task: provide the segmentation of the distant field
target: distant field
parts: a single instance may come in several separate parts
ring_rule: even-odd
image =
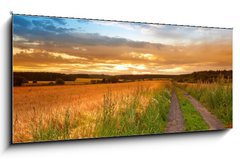
[[[81,84],[90,84],[92,80],[100,80],[100,81],[103,79],[99,78],[78,78],[72,83]]]
[[[65,85],[77,85],[94,84],[100,83],[102,82],[102,78],[78,78],[74,81],[65,81]],[[33,83],[33,81],[28,81],[28,83],[23,83],[22,87],[23,86],[40,86],[55,85],[56,82],[54,81],[37,81],[37,83]],[[170,79],[164,78],[155,78],[153,79],[140,79],[130,80],[118,79],[118,82],[116,83],[126,82],[143,81],[170,81]]]
[[[95,81],[99,80],[103,80],[99,78],[78,78],[74,81],[65,81],[65,84],[68,85],[78,85],[87,84],[91,84],[92,79],[93,80]],[[29,81],[28,83],[24,83],[23,86],[34,86],[49,85],[51,83],[55,84],[55,81],[37,81],[37,83],[33,83],[33,81]]]
[[[135,108],[137,114],[138,114],[145,110],[155,95],[154,92],[162,90],[171,83],[165,80],[166,81],[147,81],[123,83],[109,84],[80,85],[72,86],[68,86],[64,85],[60,86],[24,87],[14,87],[13,106],[13,127],[14,131],[13,138],[13,142],[24,142],[48,140],[69,139],[75,139],[79,138],[103,136],[107,132],[97,131],[95,130],[96,124],[101,131],[101,123],[95,123],[98,121],[102,121],[100,115],[106,107],[114,107],[114,110],[108,109],[117,112],[122,111],[133,106],[137,104]],[[155,123],[159,128],[154,131],[158,132],[163,131],[165,120],[159,119],[159,123]],[[165,100],[166,104],[170,102],[169,97],[165,98],[161,97],[161,93],[156,95],[156,100],[159,99],[160,101]],[[164,122],[160,130],[159,126],[160,122]],[[138,131],[145,132],[138,127]],[[163,111],[168,111],[167,106]],[[150,131],[145,128],[146,133]],[[164,113],[163,117],[167,115],[167,113]],[[153,110],[150,111],[157,113]],[[84,81],[82,78],[80,81]]]

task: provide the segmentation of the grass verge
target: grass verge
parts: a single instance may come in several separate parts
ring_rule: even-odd
[[[183,90],[184,89],[190,94],[202,103],[207,109],[218,117],[218,119],[222,121],[226,127],[232,127],[232,83],[226,83],[220,80],[219,82],[209,84],[203,83],[192,84],[190,85],[188,84],[182,85]]]
[[[208,125],[204,120],[200,114],[194,107],[184,96],[183,92],[179,89],[177,87],[176,91],[179,101],[180,106],[183,114],[185,125],[185,130],[188,131],[197,131],[208,130]]]
[[[97,121],[95,132],[96,132],[96,137],[124,136],[135,135],[150,134],[163,133],[166,125],[167,119],[168,109],[169,111],[170,97],[171,97],[169,89],[158,90],[152,93],[151,92],[152,96],[146,108],[144,110],[142,104],[139,100],[150,93],[145,90],[141,89],[137,89],[131,99],[123,100],[126,106],[125,108],[117,111],[115,111],[116,107],[116,104],[112,98],[110,92],[104,97],[104,101],[103,110],[101,115]]]

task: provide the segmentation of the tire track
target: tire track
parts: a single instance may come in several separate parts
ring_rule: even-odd
[[[195,108],[201,115],[208,125],[209,125],[209,129],[212,130],[218,130],[225,129],[224,124],[215,116],[208,111],[203,105],[190,95],[186,92],[184,90],[184,95],[191,103]]]
[[[183,132],[185,130],[184,125],[184,121],[181,110],[180,108],[178,99],[175,91],[173,89],[172,93],[171,102],[169,113],[168,116],[168,120],[165,132],[168,133]]]

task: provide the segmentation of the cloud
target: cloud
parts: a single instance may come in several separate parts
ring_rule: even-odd
[[[57,18],[55,17],[53,18],[48,18],[53,21],[54,21],[54,22],[59,24],[62,25],[66,25],[68,23],[64,20],[66,19],[61,18]]]
[[[65,33],[70,31],[74,31],[74,29],[72,28],[66,28],[60,27],[56,27],[52,21],[46,20],[39,21],[37,20],[32,20],[32,22],[35,26],[37,28],[32,28],[33,32],[35,30],[41,30],[46,32],[47,33],[51,32],[56,33]]]
[[[117,47],[95,46],[87,47],[87,51],[75,50],[76,52],[74,53],[66,51],[66,53],[58,53],[55,49],[55,52],[35,49],[26,50],[16,49],[14,57],[14,66],[38,66],[44,64],[48,66],[54,66],[58,69],[68,67],[70,72],[80,71],[77,73],[86,73],[83,68],[87,70],[88,73],[96,73],[98,71],[103,73],[118,74],[138,72],[160,73],[164,74],[168,71],[169,74],[182,73],[189,73],[197,70],[222,69],[232,69],[232,53],[231,45],[213,44],[207,45],[199,45],[176,48],[174,47],[165,47],[161,50],[157,50],[154,48],[144,48],[146,49],[133,48],[125,46],[116,48]],[[173,52],[170,51],[174,48]]]
[[[110,37],[101,35],[98,33],[88,33],[82,32],[74,28],[65,27],[62,25],[56,25],[55,22],[66,25],[65,21],[58,19],[53,20],[54,18],[48,19],[50,18],[30,18],[27,20],[21,16],[14,16],[15,21],[14,22],[14,35],[22,38],[23,39],[27,39],[30,41],[35,41],[45,43],[53,43],[60,46],[61,44],[68,45],[66,44],[79,46],[88,45],[95,45],[116,46],[120,46],[125,45],[131,47],[137,47],[139,48],[148,46],[153,45],[159,48],[163,46],[162,44],[146,42],[144,41],[134,41],[129,39],[118,37]]]
[[[169,74],[174,73],[189,73],[197,70],[220,69],[232,69],[232,48],[231,31],[227,30],[203,28],[183,27],[135,23],[124,23],[116,22],[116,24],[110,23],[108,25],[117,25],[123,29],[136,29],[141,31],[134,34],[142,34],[148,36],[153,36],[161,39],[165,39],[164,43],[153,43],[151,40],[147,41],[136,41],[122,37],[112,37],[102,35],[100,30],[95,33],[85,32],[80,31],[73,26],[69,26],[68,21],[51,18],[27,18],[20,16],[14,16],[14,70],[44,70],[48,68],[57,72],[72,73],[95,73],[118,74],[145,73]],[[85,23],[91,23],[90,20]],[[170,43],[175,41],[175,44]]]
[[[22,16],[13,16],[13,24],[16,25],[23,27],[27,27],[31,26],[31,22]]]

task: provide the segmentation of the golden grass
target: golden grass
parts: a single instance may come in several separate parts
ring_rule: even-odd
[[[63,123],[66,110],[69,110],[70,114],[70,122],[74,122],[77,119],[79,123],[70,133],[70,139],[82,138],[86,137],[88,138],[93,137],[89,130],[86,133],[86,127],[92,130],[94,126],[93,124],[96,119],[97,114],[98,114],[103,102],[103,96],[107,91],[111,90],[112,94],[114,97],[115,101],[120,103],[121,97],[133,95],[134,89],[135,91],[137,87],[141,87],[149,89],[149,91],[161,88],[162,87],[169,83],[169,81],[143,81],[139,82],[131,82],[127,83],[107,84],[81,85],[46,86],[36,87],[14,87],[13,94],[13,143],[25,142],[29,142],[33,141],[31,125],[37,125],[40,119],[42,120],[43,126],[47,126],[50,120],[54,117],[60,120],[60,123]],[[141,103],[147,103],[148,99],[141,99]],[[125,105],[119,104],[119,107]]]

